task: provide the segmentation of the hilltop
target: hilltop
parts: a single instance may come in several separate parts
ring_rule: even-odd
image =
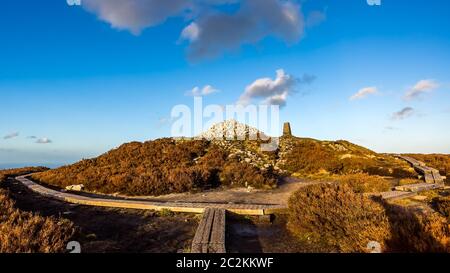
[[[36,174],[32,177],[43,183],[61,187],[82,183],[88,191],[106,193],[118,193],[132,195],[157,195],[195,191],[219,187],[250,187],[268,189],[276,187],[280,177],[291,176],[313,178],[329,178],[346,174],[361,173],[399,178],[416,178],[414,170],[404,162],[388,155],[380,154],[346,141],[322,141],[291,136],[283,136],[279,138],[279,145],[277,150],[270,152],[261,151],[260,146],[263,141],[248,139],[249,134],[266,136],[255,128],[231,120],[214,125],[200,136],[209,139],[177,139],[167,138],[150,141],[127,143],[96,158],[83,160],[74,164]],[[231,136],[233,140],[229,140],[223,136]]]

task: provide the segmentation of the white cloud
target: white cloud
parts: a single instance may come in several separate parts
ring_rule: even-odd
[[[411,107],[406,107],[401,110],[392,114],[392,119],[395,120],[402,120],[411,117],[415,112],[415,110]]]
[[[427,80],[422,80],[416,83],[415,86],[408,90],[404,97],[407,101],[408,100],[414,99],[419,97],[423,94],[431,92],[436,89],[441,85],[434,80],[432,79],[425,79]]]
[[[276,79],[266,78],[261,78],[256,80],[251,84],[246,87],[245,92],[241,95],[237,104],[247,105],[254,99],[259,98],[263,100],[263,103],[274,105],[285,106],[288,95],[292,93],[297,82],[298,82],[294,77],[290,75],[285,73],[284,69],[280,69],[276,71]]]
[[[191,42],[193,42],[197,40],[200,34],[200,30],[198,26],[195,22],[193,22],[183,29],[181,36],[182,39],[188,40]]]
[[[137,35],[145,28],[154,26],[164,22],[167,18],[181,14],[192,5],[192,0],[107,0],[83,0],[82,4],[85,9],[96,14],[100,20],[107,22],[114,28],[122,30],[127,30]]]
[[[19,136],[19,132],[15,132],[11,133],[7,135],[6,135],[2,138],[6,140],[8,139],[11,139]]]
[[[361,89],[358,92],[350,97],[350,100],[357,100],[365,98],[370,95],[379,93],[377,87],[366,87]]]
[[[220,92],[218,91],[220,90],[216,89],[210,85],[207,85],[202,88],[201,88],[197,86],[195,87],[191,90],[186,93],[186,95],[191,96],[206,96],[215,93]]]
[[[36,142],[36,143],[41,144],[49,144],[53,142],[49,139],[45,137],[43,138],[39,138]]]
[[[253,44],[258,42],[267,36],[271,36],[279,38],[289,43],[298,42],[304,31],[304,19],[299,6],[295,1],[265,0],[241,0],[237,12],[231,13],[216,11],[203,12],[189,25],[182,31],[181,38],[189,41],[188,54],[191,60],[214,57],[225,51],[237,49],[244,44]]]

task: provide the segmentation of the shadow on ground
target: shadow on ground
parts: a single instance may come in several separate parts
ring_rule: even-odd
[[[100,252],[161,253],[167,253],[180,252],[188,250],[198,224],[198,217],[193,214],[176,214],[162,215],[154,211],[92,207],[70,204],[44,197],[32,192],[16,180],[9,179],[0,186],[10,191],[11,198],[16,201],[16,207],[22,210],[37,213],[43,216],[60,216],[70,220],[74,223],[78,230],[75,240],[80,242],[83,252],[91,252],[96,253]]]

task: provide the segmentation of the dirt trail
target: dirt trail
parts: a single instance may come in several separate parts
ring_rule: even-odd
[[[161,196],[128,196],[114,195],[115,198],[121,198],[154,201],[162,201],[202,203],[224,203],[247,204],[260,204],[283,205],[287,205],[290,195],[297,190],[302,187],[313,184],[325,183],[322,182],[289,177],[282,180],[277,188],[273,190],[263,190],[240,188],[221,188],[195,193],[170,194]],[[102,196],[100,195],[92,195],[95,196]]]

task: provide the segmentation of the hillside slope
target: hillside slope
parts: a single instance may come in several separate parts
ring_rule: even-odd
[[[344,140],[334,141],[322,141],[311,139],[292,137],[283,138],[280,142],[279,160],[276,165],[281,169],[285,170],[296,176],[309,177],[326,177],[332,175],[338,175],[364,172],[370,175],[375,175],[392,177],[397,178],[413,178],[417,176],[413,169],[407,163],[392,156],[384,154],[379,154],[366,148],[356,145]]]
[[[157,195],[200,190],[221,185],[238,186],[251,186],[259,188],[273,188],[276,184],[276,178],[270,169],[262,170],[244,162],[240,162],[229,156],[227,151],[210,142],[203,140],[175,140],[166,138],[142,143],[136,142],[125,144],[111,151],[96,158],[84,160],[72,165],[33,175],[33,178],[45,183],[61,187],[76,184],[83,184],[88,191],[107,193],[120,193],[134,195]]]
[[[262,135],[263,133],[234,121],[228,121],[214,126],[202,135],[207,136],[212,140],[178,139],[165,138],[142,143],[138,142],[127,143],[96,158],[83,160],[75,164],[32,175],[34,179],[51,185],[62,187],[82,183],[88,191],[106,193],[117,193],[133,195],[157,195],[195,191],[221,186],[241,186],[268,189],[276,187],[279,176],[291,175],[312,178],[327,178],[340,175],[364,172],[368,174],[401,178],[416,176],[414,170],[406,163],[388,155],[379,154],[346,141],[322,141],[293,137],[281,137],[278,150],[271,152],[264,152],[260,150],[261,140],[248,140],[249,132]],[[247,136],[240,140],[228,140],[217,135],[223,132],[217,128],[229,128],[222,134],[235,135],[240,132]]]

